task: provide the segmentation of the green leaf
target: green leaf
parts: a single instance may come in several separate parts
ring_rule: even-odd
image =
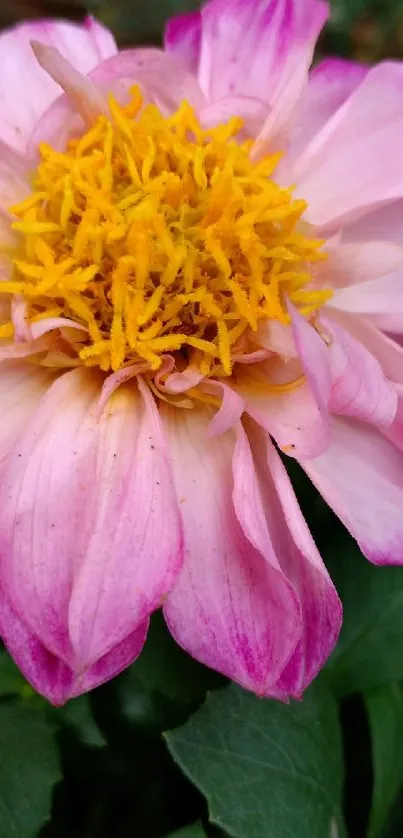
[[[340,696],[365,690],[393,681],[403,680],[403,567],[374,567],[363,557],[354,541],[340,528],[333,535],[331,544],[322,552],[342,599],[344,612],[343,626],[339,642],[329,663],[328,670],[334,688]]]
[[[175,832],[170,834],[167,838],[206,838],[206,834],[201,824],[197,823],[190,826],[187,826]]]
[[[234,838],[331,838],[345,835],[340,813],[342,767],[339,728],[336,703],[323,683],[316,682],[307,692],[303,701],[286,706],[274,701],[260,699],[234,685],[210,695],[206,702],[184,726],[165,735],[171,754],[194,784],[207,797],[211,821],[226,830]]]
[[[9,702],[0,703],[0,838],[34,838],[40,828],[50,816],[52,789],[54,785],[60,778],[57,749],[52,730],[45,717],[29,708]]]
[[[27,695],[33,690],[27,683],[21,673],[12,659],[4,649],[0,653],[0,695]]]
[[[90,700],[88,695],[83,695],[70,701],[61,708],[51,708],[50,711],[56,724],[73,729],[81,742],[86,745],[94,747],[100,747],[105,745],[105,740],[94,719],[92,713]]]
[[[372,740],[373,764],[374,780],[372,805],[368,838],[378,838],[381,834],[400,787],[403,783],[402,743],[403,739],[403,691],[401,686],[395,683],[390,683],[366,693],[364,697],[367,708]]]

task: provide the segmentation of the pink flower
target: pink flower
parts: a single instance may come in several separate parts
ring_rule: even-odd
[[[89,18],[83,27],[55,22],[25,24],[0,36],[2,122],[0,126],[1,241],[0,348],[0,629],[6,645],[33,686],[57,704],[114,676],[138,656],[146,637],[149,615],[162,604],[171,634],[191,655],[259,694],[283,699],[300,696],[327,658],[336,641],[341,621],[340,602],[303,518],[277,448],[298,461],[373,563],[400,563],[403,559],[403,348],[403,227],[401,223],[403,190],[403,65],[389,63],[370,69],[330,59],[309,72],[315,42],[327,15],[327,5],[319,0],[213,0],[198,13],[170,20],[164,49],[116,50],[111,34]]]

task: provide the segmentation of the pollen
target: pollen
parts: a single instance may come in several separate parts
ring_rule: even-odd
[[[153,371],[160,369],[165,353],[178,354],[207,376],[231,376],[234,356],[249,350],[261,321],[273,319],[288,324],[287,299],[307,318],[325,303],[332,293],[312,286],[312,264],[324,258],[321,241],[305,235],[301,219],[307,204],[293,197],[292,190],[279,186],[272,177],[280,157],[271,154],[255,164],[250,158],[251,141],[243,138],[243,122],[236,117],[217,127],[204,130],[190,105],[184,101],[173,115],[165,117],[155,105],[144,105],[139,88],[132,88],[130,103],[123,107],[110,95],[108,116],[101,116],[82,137],[70,141],[64,153],[43,144],[39,147],[41,161],[33,177],[31,195],[12,209],[20,243],[11,280],[2,283],[2,293],[17,295],[26,301],[28,322],[50,317],[67,317],[85,327],[86,338],[78,350],[81,363],[113,372],[141,360]]]

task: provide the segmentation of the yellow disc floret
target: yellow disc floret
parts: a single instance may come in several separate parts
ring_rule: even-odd
[[[179,353],[206,375],[230,376],[233,355],[252,338],[262,320],[273,319],[288,323],[287,298],[307,317],[325,302],[331,293],[311,288],[310,264],[322,258],[321,242],[302,235],[299,222],[306,203],[293,199],[291,190],[279,187],[271,177],[279,158],[272,155],[255,164],[249,159],[250,142],[239,139],[242,123],[237,117],[216,128],[203,130],[192,109],[185,101],[171,117],[164,117],[156,106],[143,106],[139,89],[133,88],[131,102],[124,108],[109,96],[110,119],[102,115],[80,139],[73,139],[62,154],[44,144],[40,148],[41,162],[33,178],[33,194],[11,210],[19,220],[12,225],[20,235],[21,246],[15,255],[13,279],[2,283],[2,293],[22,295],[27,303],[28,321],[57,316],[69,317],[87,328],[87,338],[79,352],[82,363],[115,371],[136,361],[146,361],[152,371],[160,368],[163,353]]]

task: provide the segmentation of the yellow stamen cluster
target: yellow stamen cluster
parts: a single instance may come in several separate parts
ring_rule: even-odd
[[[101,115],[90,129],[61,153],[43,144],[40,149],[41,161],[34,178],[32,195],[11,210],[19,220],[13,224],[22,241],[12,280],[2,283],[2,293],[22,295],[28,304],[28,319],[32,321],[51,316],[69,317],[88,328],[88,337],[79,353],[83,363],[109,371],[143,359],[155,371],[161,366],[163,353],[179,353],[206,375],[231,375],[233,356],[245,346],[263,318],[288,322],[286,299],[290,299],[306,317],[325,302],[330,292],[310,288],[309,264],[323,258],[318,240],[309,239],[296,229],[306,204],[292,198],[291,190],[278,187],[271,177],[279,157],[271,155],[254,165],[249,158],[250,142],[238,140],[242,124],[238,117],[216,128],[203,130],[190,106],[185,101],[172,116],[165,118],[156,106],[143,106],[139,89],[133,88],[131,102],[123,108],[109,96],[110,119]]]

